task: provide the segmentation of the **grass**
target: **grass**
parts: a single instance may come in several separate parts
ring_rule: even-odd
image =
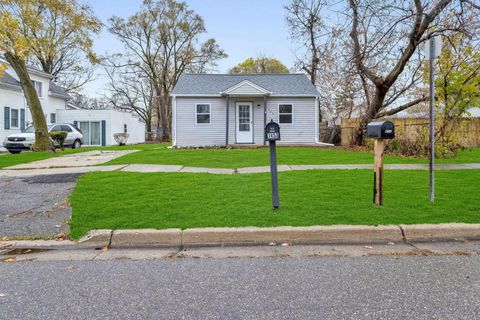
[[[269,165],[269,148],[246,149],[177,149],[158,148],[156,149],[145,149],[141,152],[131,154],[112,160],[107,164],[152,164],[179,165],[201,167],[224,168],[236,168],[256,166],[264,166]],[[287,147],[278,147],[278,164],[296,165],[307,164],[368,164],[373,163],[373,152],[353,151],[337,148]],[[480,148],[460,152],[455,158],[447,159],[438,159],[437,163],[461,163],[480,162]],[[424,163],[428,163],[427,159],[409,158],[397,156],[385,156],[385,164]]]
[[[270,178],[269,174],[235,175],[185,174],[177,173],[157,173],[151,174],[118,172],[104,173],[90,173],[81,177],[71,199],[73,214],[71,222],[71,236],[76,239],[92,229],[164,228],[270,226],[296,226],[346,224],[365,224],[370,225],[457,222],[480,223],[480,170],[462,170],[442,171],[436,172],[436,203],[432,206],[428,200],[428,171],[387,171],[385,175],[385,206],[379,209],[372,204],[372,172],[368,170],[316,171],[279,172],[281,210],[274,213],[271,209]]]
[[[89,147],[74,150],[70,149],[53,153],[43,152],[24,152],[14,155],[10,154],[0,155],[0,168],[26,163],[69,154],[94,150],[120,150],[135,149],[141,151],[118,158],[106,163],[107,165],[120,164],[157,164],[220,168],[237,168],[255,166],[269,166],[269,148],[245,149],[168,149],[166,144],[144,144],[131,146]],[[290,165],[313,164],[368,164],[373,163],[373,152],[354,151],[337,148],[291,147],[278,147],[278,163]],[[436,163],[471,163],[480,162],[480,147],[459,152],[455,158],[447,159],[437,159]],[[427,159],[402,157],[398,156],[385,156],[385,164],[423,163],[427,163]]]

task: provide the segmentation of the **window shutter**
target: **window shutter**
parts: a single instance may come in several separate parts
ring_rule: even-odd
[[[20,112],[20,127],[22,131],[25,130],[25,109],[21,109]]]
[[[102,137],[101,138],[102,146],[105,146],[106,144],[106,122],[107,121],[103,120],[101,122],[101,133]]]
[[[10,130],[10,108],[8,107],[4,107],[4,129],[8,130],[9,128]]]

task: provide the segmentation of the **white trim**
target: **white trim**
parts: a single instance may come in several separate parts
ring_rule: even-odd
[[[175,146],[176,146],[177,136],[177,131],[176,133],[177,125],[176,120],[177,116],[176,114],[177,108],[176,103],[176,99],[177,98],[173,97],[172,102],[172,136],[173,134],[172,141],[172,145]]]
[[[273,93],[263,88],[248,80],[244,80],[229,88],[219,93],[223,95],[229,94],[228,95],[236,94],[233,91],[244,85],[247,85],[255,89],[256,90],[260,91],[261,94],[266,94],[270,95]],[[248,96],[248,94],[245,95]]]
[[[316,118],[315,125],[315,133],[316,131],[315,139],[315,143],[319,145],[330,147],[335,147],[335,145],[333,144],[321,142],[319,139],[320,139],[319,134],[319,113],[318,115],[319,110],[319,106],[320,106],[319,102],[319,98],[317,97],[315,100],[315,120]]]
[[[278,103],[277,110],[277,116],[278,124],[289,125],[293,125],[294,123],[294,104],[292,103]],[[292,111],[291,113],[292,119],[291,123],[281,123],[280,120],[280,105],[291,105],[292,107]],[[284,115],[289,115],[289,113],[281,113]]]
[[[196,103],[195,106],[195,124],[198,125],[211,125],[212,121],[211,117],[212,117],[211,103]],[[209,118],[209,122],[207,123],[198,123],[198,114],[199,116],[198,109],[198,105],[208,105],[209,107],[209,113],[208,111]],[[208,113],[200,113],[200,115],[205,115]]]
[[[176,98],[187,97],[215,97],[215,98],[224,96],[225,95],[221,93],[219,94],[173,94],[170,96]],[[316,98],[319,96],[315,95],[309,95],[295,94],[297,95],[289,94],[274,94],[272,93],[268,96],[272,98],[279,97],[291,97],[312,98]]]
[[[10,112],[9,116],[10,124],[10,129],[20,129],[20,121],[21,123],[20,114],[20,109],[10,107],[9,112]],[[15,111],[13,110],[17,111],[17,126],[13,126],[12,121],[13,117],[12,116],[12,111]]]
[[[315,141],[318,145],[320,143],[319,138],[319,113],[318,115],[319,109],[319,101],[318,96],[315,100],[315,137]]]
[[[254,121],[255,103],[252,101],[235,101],[235,143],[240,144],[250,144],[255,143],[254,138]],[[238,141],[239,131],[239,108],[237,107],[241,104],[248,104],[250,108],[250,132],[251,138],[249,142],[242,142]]]

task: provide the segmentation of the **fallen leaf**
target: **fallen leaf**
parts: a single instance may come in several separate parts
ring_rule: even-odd
[[[366,249],[372,249],[374,247],[370,246],[365,246]]]
[[[66,268],[67,270],[72,271],[76,269],[76,266],[74,265],[68,265]]]
[[[8,296],[6,294],[2,293],[0,293],[0,298]]]
[[[101,250],[103,252],[105,252],[109,250],[108,246],[104,246]]]
[[[15,258],[11,257],[9,258],[3,260],[3,261],[8,263],[12,263],[15,262]]]

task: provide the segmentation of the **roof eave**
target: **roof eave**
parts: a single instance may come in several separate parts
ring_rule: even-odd
[[[19,92],[22,92],[22,87],[20,86],[9,84],[4,83],[0,83],[0,87],[5,89]]]

